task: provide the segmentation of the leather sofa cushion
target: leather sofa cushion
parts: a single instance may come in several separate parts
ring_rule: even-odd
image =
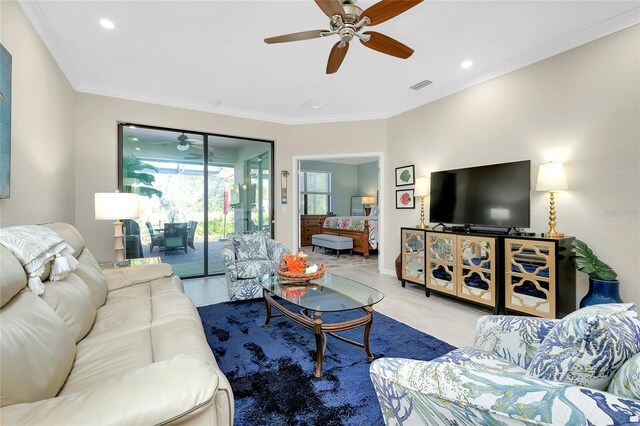
[[[47,281],[45,284],[45,291],[40,297],[51,306],[64,321],[74,337],[76,342],[80,340],[88,333],[92,326],[95,318],[96,312],[91,302],[91,292],[85,283],[74,273],[70,273],[66,278],[60,281],[53,282]]]
[[[81,279],[91,292],[90,301],[95,311],[102,306],[103,306],[106,300],[107,290],[106,280],[100,269],[99,265],[89,250],[90,249],[84,249],[82,253],[78,258],[78,267],[74,273]]]
[[[2,308],[2,321],[0,321],[0,334],[2,338],[0,353],[0,406],[36,401],[54,397],[63,385],[71,369],[76,351],[75,338],[60,317],[43,301],[28,289],[24,289]]]
[[[14,257],[10,251],[3,246],[0,245],[0,307],[6,304],[26,286],[27,282],[27,276],[19,261]]]

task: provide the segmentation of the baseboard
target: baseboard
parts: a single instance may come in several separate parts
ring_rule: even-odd
[[[380,270],[380,273],[385,275],[394,276],[395,278],[396,274],[395,270],[389,269],[384,269],[384,268]]]

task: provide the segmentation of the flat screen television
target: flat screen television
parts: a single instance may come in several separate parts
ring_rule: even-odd
[[[430,211],[430,223],[475,225],[506,228],[511,227],[530,227],[530,160],[442,171],[431,173]]]

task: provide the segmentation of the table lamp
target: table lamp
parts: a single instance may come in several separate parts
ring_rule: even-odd
[[[562,163],[555,163],[552,162],[540,165],[536,187],[536,191],[548,191],[550,194],[550,201],[549,224],[550,228],[548,232],[542,234],[543,236],[553,238],[560,238],[564,237],[564,233],[558,233],[555,228],[556,224],[555,197],[555,193],[559,191],[568,189],[564,167]]]
[[[421,177],[416,179],[414,197],[421,197],[420,219],[420,223],[416,228],[423,229],[427,229],[428,225],[425,224],[424,219],[424,198],[430,196],[430,179],[427,177]]]
[[[125,260],[124,251],[122,225],[121,219],[137,219],[139,216],[139,195],[134,193],[126,193],[116,192],[112,193],[95,193],[95,220],[114,220],[115,257],[117,262],[121,262]]]
[[[370,213],[372,205],[375,205],[376,201],[375,197],[373,196],[366,196],[362,197],[362,202],[364,210],[365,216],[368,216]]]

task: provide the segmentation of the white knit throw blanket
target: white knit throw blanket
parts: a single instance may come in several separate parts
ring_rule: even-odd
[[[73,255],[74,251],[60,236],[50,229],[42,226],[26,225],[4,228],[0,229],[0,244],[7,248],[18,259],[28,275],[28,285],[32,292],[38,295],[44,293],[44,286],[40,278],[45,271],[45,266],[50,260],[55,259],[49,277],[52,282],[64,279],[68,272],[76,270],[77,262]]]

